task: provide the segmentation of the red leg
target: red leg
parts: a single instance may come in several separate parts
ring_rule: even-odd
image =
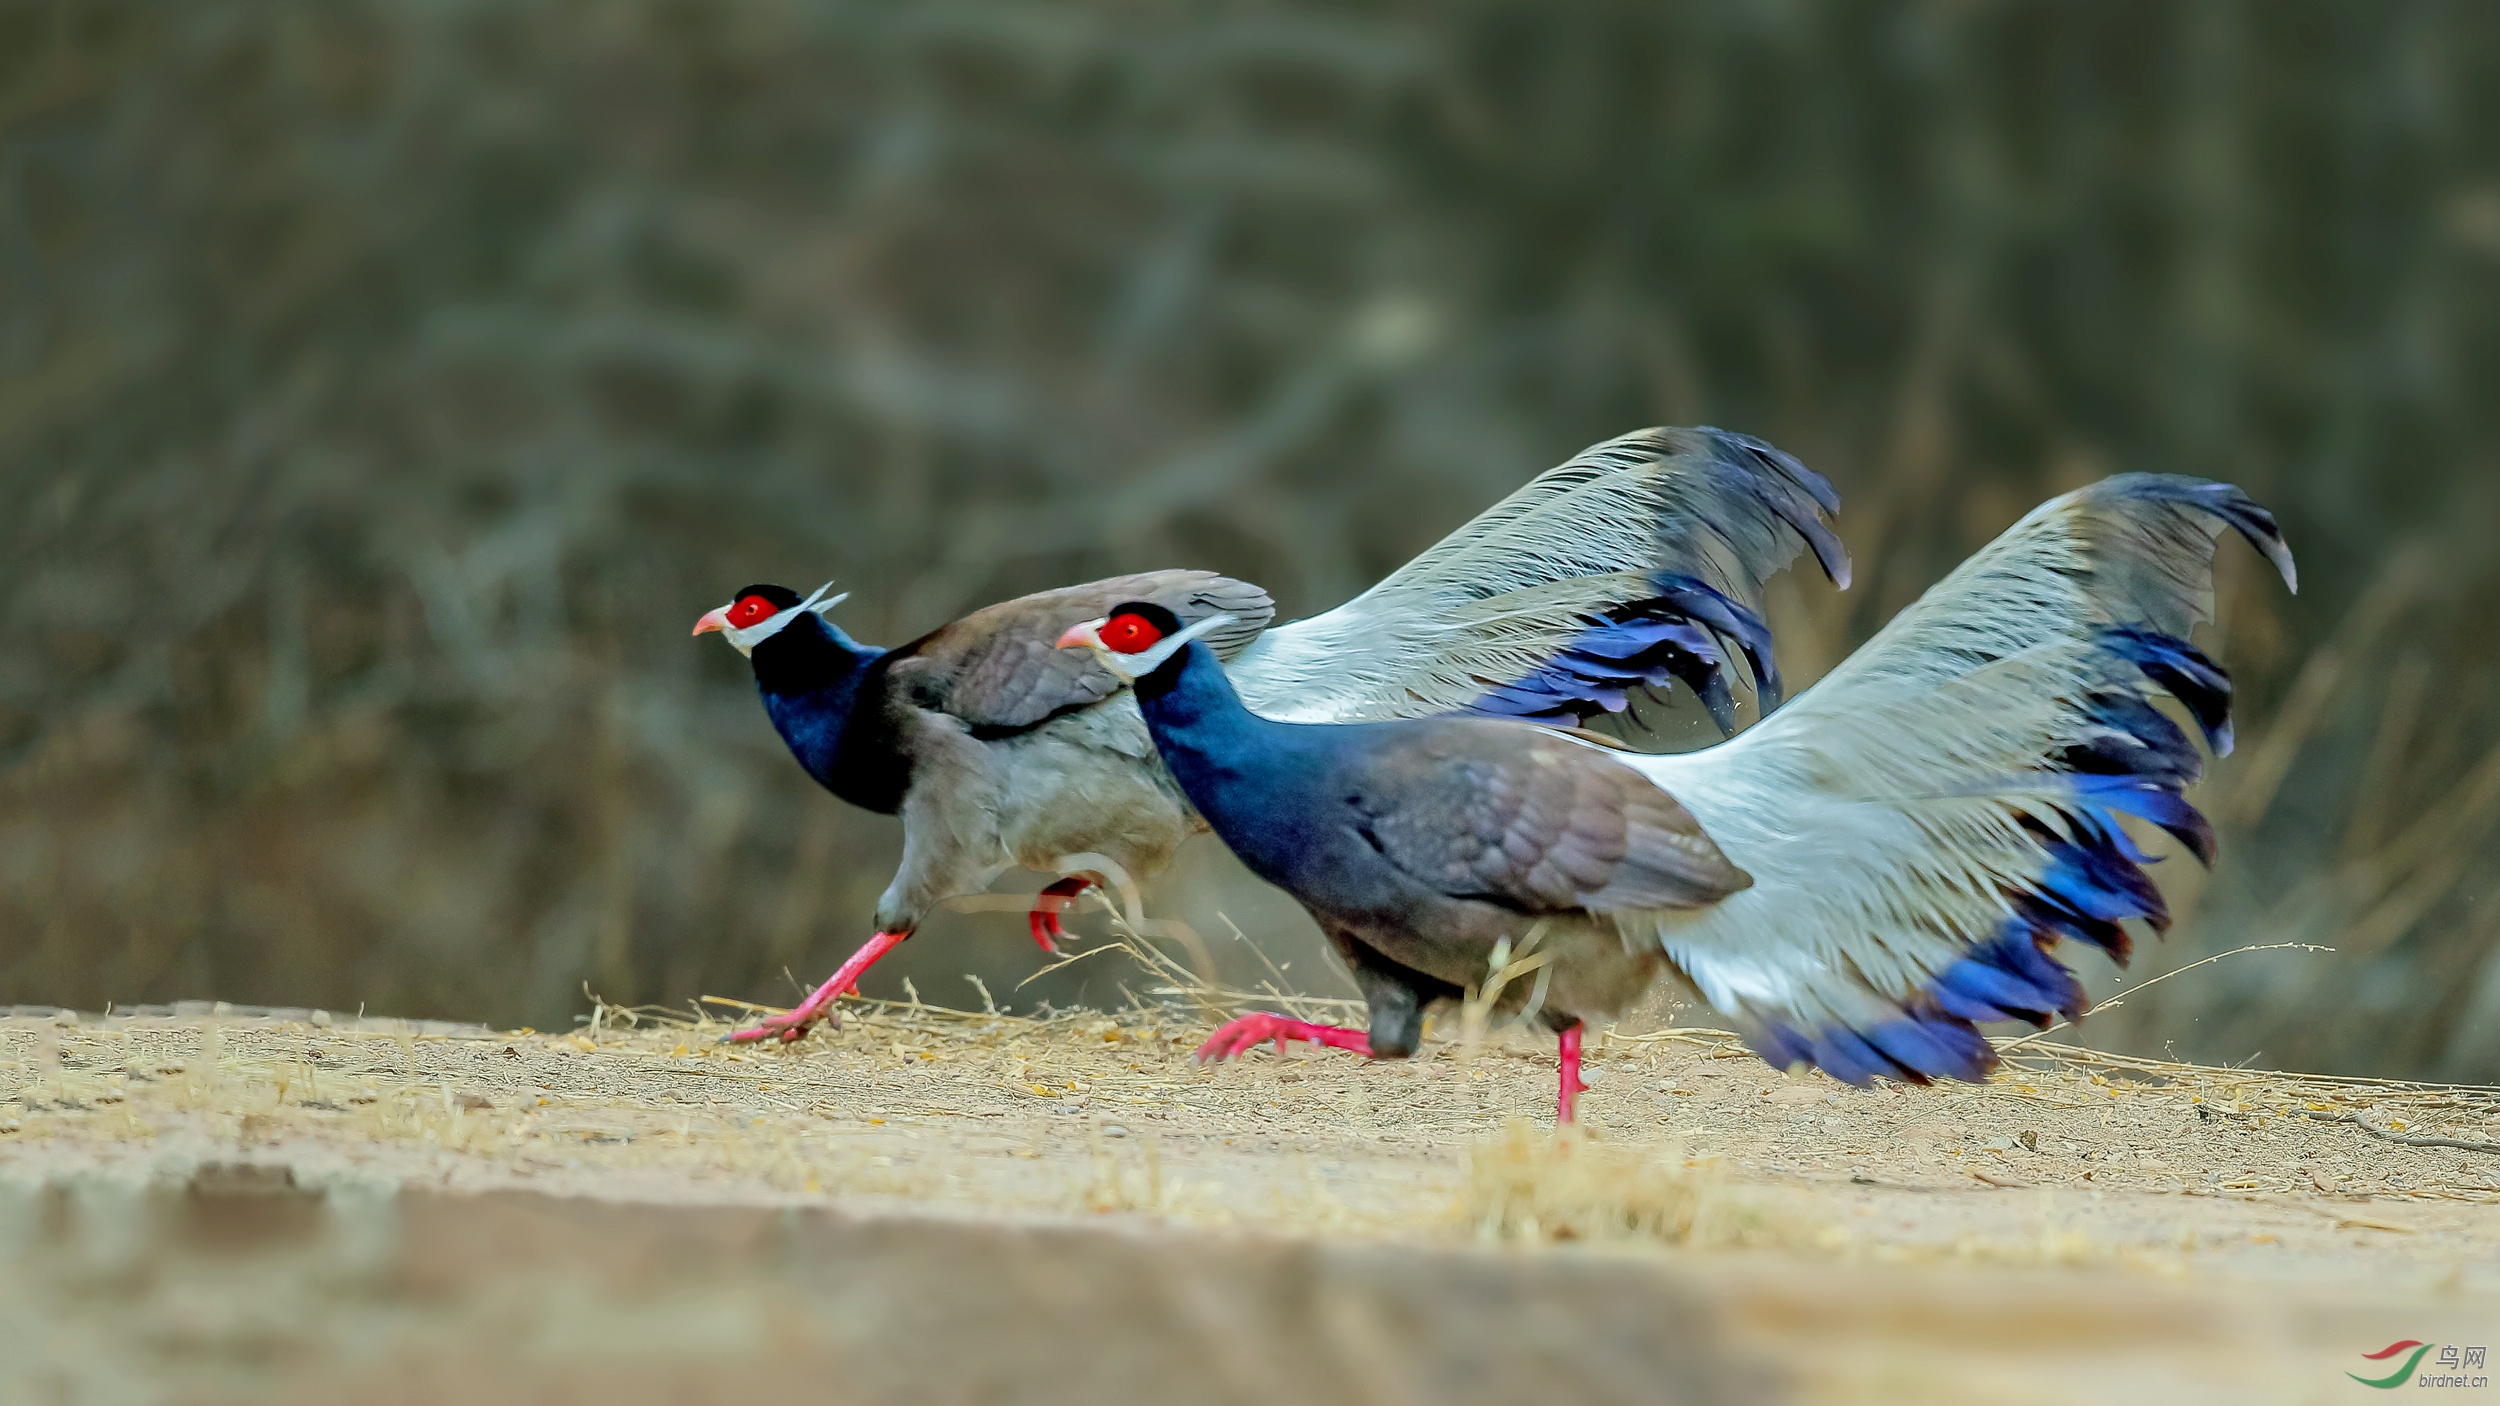
[[[1575,1122],[1576,1096],[1587,1088],[1581,1077],[1582,1025],[1576,1022],[1560,1033],[1560,1071],[1558,1101],[1558,1125]]]
[[[819,1019],[827,1017],[839,995],[854,988],[861,973],[910,934],[906,932],[874,933],[835,973],[795,1009],[722,1037],[722,1041],[744,1043],[776,1038],[785,1043],[797,1041]],[[838,1026],[838,1016],[831,1017]]]
[[[1220,1028],[1195,1053],[1201,1062],[1217,1062],[1240,1054],[1272,1038],[1281,1057],[1288,1039],[1299,1039],[1372,1057],[1366,1033],[1340,1027],[1318,1025],[1262,1012],[1237,1018]]]
[[[1078,874],[1064,877],[1044,887],[1037,895],[1028,917],[1031,934],[1037,945],[1047,954],[1058,956],[1057,941],[1065,936],[1058,916],[1071,907],[1075,898],[1098,881],[1091,875]]]

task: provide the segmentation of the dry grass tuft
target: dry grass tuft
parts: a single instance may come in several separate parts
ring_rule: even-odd
[[[1824,1238],[1801,1223],[1787,1220],[1737,1194],[1716,1170],[1715,1159],[1690,1158],[1680,1145],[1615,1145],[1575,1125],[1548,1131],[1514,1118],[1499,1137],[1470,1152],[1461,1212],[1480,1239],[1491,1241],[1646,1241],[1689,1246],[1802,1245]]]

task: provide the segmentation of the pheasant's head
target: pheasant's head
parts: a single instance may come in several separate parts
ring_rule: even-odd
[[[829,583],[804,600],[789,588],[769,583],[746,586],[738,592],[730,603],[701,615],[691,632],[696,635],[718,631],[743,655],[750,655],[757,645],[781,631],[803,613],[828,611],[847,597],[847,593],[824,599]]]
[[[1060,648],[1088,648],[1114,674],[1130,683],[1155,672],[1193,640],[1235,622],[1237,617],[1219,613],[1182,629],[1177,616],[1167,608],[1151,602],[1129,602],[1116,607],[1104,617],[1070,627],[1056,642]]]

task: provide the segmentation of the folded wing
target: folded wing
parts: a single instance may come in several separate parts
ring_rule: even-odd
[[[1394,744],[1370,736],[1359,766],[1349,767],[1345,784],[1365,841],[1408,878],[1451,897],[1480,900],[1531,913],[1690,908],[1717,902],[1749,883],[1684,807],[1606,751],[1516,727],[1438,718],[1420,723]]]
[[[1056,649],[1055,640],[1070,626],[1103,616],[1114,604],[1145,599],[1167,606],[1186,625],[1219,613],[1234,615],[1235,622],[1204,638],[1220,657],[1235,654],[1262,630],[1274,613],[1270,597],[1257,586],[1205,570],[1168,570],[1117,577],[1025,596],[980,609],[898,651],[892,674],[916,706],[960,717],[979,734],[1016,731],[1109,697],[1126,686],[1085,651]]]

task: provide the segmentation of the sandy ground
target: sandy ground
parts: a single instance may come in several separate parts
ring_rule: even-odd
[[[2310,1079],[2130,1061],[2040,1043],[2019,1048],[1987,1087],[1857,1089],[1771,1070],[1718,1034],[1673,1029],[1596,1040],[1583,1138],[1553,1135],[1551,1038],[1434,1039],[1416,1061],[1374,1064],[1302,1045],[1207,1069],[1188,1059],[1207,1024],[1184,1015],[1066,1015],[1040,1020],[853,1004],[843,1027],[782,1049],[721,1047],[712,1028],[604,1013],[590,1027],[557,1035],[187,1010],[66,1023],[36,1014],[0,1019],[0,1225],[15,1224],[19,1262],[75,1279],[107,1252],[75,1211],[109,1189],[262,1182],[328,1200],[424,1196],[408,1224],[458,1225],[461,1204],[596,1204],[614,1215],[820,1213],[839,1223],[1112,1236],[1138,1253],[1215,1264],[1254,1245],[1311,1245],[1418,1266],[1423,1284],[1461,1282],[1490,1256],[1510,1274],[1563,1276],[1541,1295],[1558,1304],[1600,1263],[1691,1309],[1658,1314],[1717,1326],[1680,1350],[1684,1399],[2155,1401],[2374,1399],[2345,1372],[2388,1370],[2361,1357],[2401,1338],[2464,1349],[2500,1340],[2500,1154],[2500,1091]],[[183,1340],[225,1365],[239,1398],[264,1399],[279,1376],[347,1370],[344,1328],[315,1332],[257,1379],[205,1332]],[[213,1267],[126,1280],[86,1304],[127,1328],[220,1281]],[[52,1400],[151,1400],[148,1380],[129,1360],[117,1387],[55,1360]],[[76,1304],[21,1290],[16,1306],[69,1344]],[[735,1267],[662,1256],[649,1275],[684,1286]],[[740,1301],[734,1276],[700,1293],[715,1314]],[[377,1299],[363,1340],[383,1341],[394,1310]]]

